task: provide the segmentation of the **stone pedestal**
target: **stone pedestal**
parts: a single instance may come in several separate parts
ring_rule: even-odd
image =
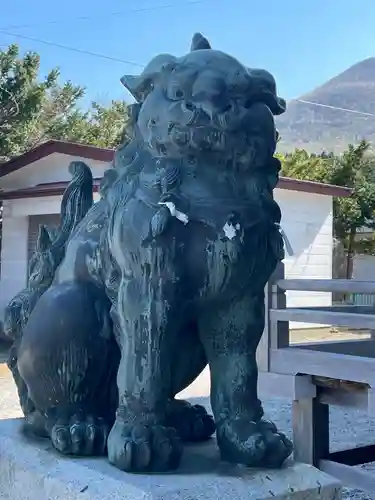
[[[215,441],[186,447],[182,465],[178,472],[172,474],[132,475],[124,473],[114,468],[104,459],[74,459],[62,457],[52,450],[49,440],[28,439],[20,433],[20,420],[1,420],[0,425],[0,499],[5,500],[182,500],[290,500],[339,500],[341,496],[340,485],[333,479],[309,465],[289,463],[284,469],[276,471],[253,470],[221,463]]]

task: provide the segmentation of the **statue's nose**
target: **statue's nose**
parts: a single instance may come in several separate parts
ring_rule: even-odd
[[[209,116],[210,120],[219,113],[221,113],[231,110],[231,105],[229,100],[220,98],[214,99],[210,96],[212,98],[199,102],[199,107],[202,112]]]
[[[205,115],[212,119],[212,118],[214,114],[214,109],[211,102],[207,101],[200,101],[199,104],[200,114],[202,118]]]
[[[225,82],[216,75],[206,72],[199,77],[194,84],[192,91],[192,98],[199,106],[202,109],[210,116],[215,112],[221,111],[227,108],[229,104],[229,98],[225,84]]]

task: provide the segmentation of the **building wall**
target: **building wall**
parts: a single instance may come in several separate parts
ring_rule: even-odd
[[[22,289],[26,286],[26,282],[28,262],[27,258],[28,246],[28,216],[8,217],[4,209],[2,227],[2,237],[1,260],[0,287],[0,320],[2,317],[4,308],[11,298]]]
[[[332,261],[333,239],[332,231],[333,217],[333,208],[332,197],[323,195],[275,189],[275,198],[282,210],[282,226],[290,242],[294,252],[293,257],[286,254],[285,263],[285,270],[286,278],[332,279]],[[330,293],[290,291],[287,295],[287,307],[328,306],[332,304],[332,298]],[[316,327],[317,325],[302,323],[291,323],[289,328],[307,328]]]
[[[90,167],[94,178],[99,178],[103,176],[104,171],[108,168],[109,164],[105,162],[82,158],[58,153],[54,153],[26,166],[1,178],[0,183],[1,189],[6,191],[20,189],[48,183],[67,181],[71,181],[71,175],[68,169],[70,162],[75,161],[82,161]]]
[[[282,226],[292,246],[294,253],[293,257],[286,255],[285,263],[286,277],[291,278],[323,278],[330,279],[332,275],[332,198],[328,196],[276,189],[275,197],[281,207],[283,215]],[[6,304],[12,296],[26,284],[27,260],[28,217],[40,216],[44,214],[59,214],[60,210],[61,196],[52,197],[13,200],[4,202],[4,218],[2,264],[2,273],[0,285],[0,308]],[[288,306],[331,305],[331,294],[307,292],[288,292],[287,298]],[[310,327],[315,325],[297,324],[290,324],[291,328]],[[12,286],[7,282],[12,276]],[[22,263],[16,266],[15,262]],[[97,200],[99,195],[94,195]]]
[[[3,208],[2,241],[0,268],[0,320],[3,315],[4,308],[13,297],[17,293],[25,287],[27,280],[29,255],[35,242],[35,235],[36,231],[35,224],[35,220],[48,224],[52,221],[56,222],[60,213],[61,196],[55,196],[51,197],[43,197],[30,199],[8,200],[4,201]],[[96,202],[99,198],[99,194],[94,194],[94,199]],[[31,237],[32,232],[34,236]]]

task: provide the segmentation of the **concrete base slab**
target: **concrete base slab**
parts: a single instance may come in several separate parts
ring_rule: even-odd
[[[290,500],[341,500],[341,488],[337,481],[311,466],[289,462],[282,470],[273,471],[253,470],[220,462],[215,440],[203,444],[186,446],[183,461],[180,470],[172,474],[134,475],[124,473],[111,466],[105,459],[75,459],[62,457],[53,450],[48,440],[31,439],[21,435],[21,420],[0,420],[0,498],[4,500],[157,500]]]

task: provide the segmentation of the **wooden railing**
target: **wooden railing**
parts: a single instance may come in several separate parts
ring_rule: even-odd
[[[343,326],[355,329],[375,330],[375,306],[371,305],[356,305],[344,304],[328,306],[300,307],[286,307],[286,291],[339,292],[350,294],[375,294],[375,282],[349,280],[285,279],[283,275],[283,267],[281,265],[266,288],[266,307],[267,311],[266,326],[257,354],[261,380],[260,391],[265,388],[270,396],[291,395],[293,411],[293,433],[295,450],[294,459],[312,464],[343,481],[344,484],[366,489],[375,498],[375,477],[352,466],[374,461],[375,454],[375,444],[335,453],[330,453],[329,442],[329,405],[366,409],[371,414],[375,414],[375,340],[373,334],[364,339],[352,339],[324,342],[289,344],[289,321]]]

